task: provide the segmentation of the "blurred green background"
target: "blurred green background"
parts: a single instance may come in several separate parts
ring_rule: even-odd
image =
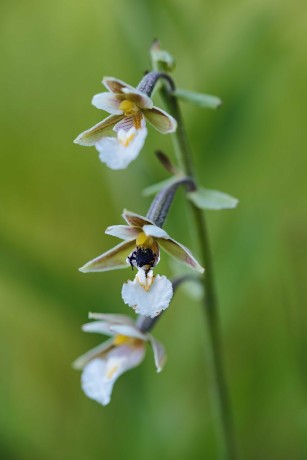
[[[84,396],[79,385],[80,374],[71,368],[72,360],[101,341],[101,336],[83,334],[79,326],[87,320],[87,311],[134,313],[121,302],[120,288],[130,271],[83,275],[76,268],[113,245],[116,241],[103,233],[108,225],[121,223],[122,208],[145,214],[150,201],[139,193],[145,187],[168,176],[152,154],[157,147],[172,155],[170,136],[160,136],[152,129],[140,157],[126,171],[112,172],[99,162],[95,149],[77,146],[72,143],[77,134],[101,120],[106,115],[90,105],[91,96],[103,89],[100,82],[104,75],[113,75],[135,85],[149,66],[148,47],[155,36],[178,59],[174,77],[179,87],[219,95],[225,103],[217,113],[182,104],[200,181],[207,187],[219,189],[240,198],[238,210],[208,213],[219,299],[226,369],[242,459],[307,459],[306,430],[307,421],[306,402],[306,314],[302,306],[307,295],[306,134],[306,89],[307,73],[306,50],[307,10],[305,1],[278,0],[222,1],[178,0],[125,1],[97,0],[14,1],[1,2],[1,140],[0,317],[0,458],[4,460],[165,459],[216,459],[217,450],[204,349],[204,327],[201,307],[181,290],[154,332],[168,350],[168,363],[162,374],[156,375],[150,349],[142,366],[126,374],[116,383],[111,404],[104,408]],[[195,250],[183,195],[179,192],[165,228],[176,238]],[[173,273],[166,257],[160,266],[160,273]]]

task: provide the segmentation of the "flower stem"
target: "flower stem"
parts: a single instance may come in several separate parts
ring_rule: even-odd
[[[207,330],[207,345],[208,357],[212,386],[212,397],[214,401],[217,428],[218,442],[220,449],[220,459],[234,460],[237,459],[233,425],[229,396],[224,373],[217,301],[215,290],[212,264],[210,246],[205,218],[203,211],[196,207],[193,203],[189,201],[190,206],[195,220],[202,260],[204,266],[206,271],[203,277],[203,282],[205,293],[203,306],[206,320]],[[176,119],[178,124],[177,131],[173,134],[174,146],[178,162],[184,173],[188,176],[196,183],[192,160],[192,156],[178,102],[173,93],[174,84],[170,85],[167,83],[160,88],[161,95],[169,112]]]
[[[195,185],[192,179],[188,177],[182,177],[177,180],[171,185],[161,190],[154,198],[146,215],[147,218],[153,222],[157,226],[162,228],[164,224],[174,198],[176,192],[179,186],[184,185],[186,189],[190,191],[195,190]]]
[[[150,331],[165,312],[166,311],[162,311],[159,315],[153,318],[140,315],[138,317],[136,321],[136,325],[141,332],[146,333]],[[188,274],[173,278],[172,283],[174,295],[176,291],[184,282],[189,281],[200,282],[201,280],[199,276],[194,274]]]

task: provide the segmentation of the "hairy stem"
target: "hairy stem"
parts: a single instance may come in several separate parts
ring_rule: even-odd
[[[203,279],[203,283],[205,291],[204,304],[204,310],[207,328],[207,342],[208,357],[212,386],[212,396],[214,400],[215,411],[217,422],[217,431],[221,458],[229,460],[235,460],[237,457],[235,445],[233,424],[228,393],[224,371],[223,364],[217,301],[215,290],[213,271],[211,256],[210,246],[205,218],[203,211],[196,207],[193,203],[189,201],[189,205],[194,216],[199,242],[202,260],[204,266],[206,270]],[[192,156],[178,102],[173,92],[175,86],[173,81],[171,85],[164,84],[161,89],[161,95],[169,112],[177,121],[178,125],[177,130],[173,136],[175,150],[178,162],[184,173],[188,176],[192,178],[194,183],[196,183],[192,160]]]

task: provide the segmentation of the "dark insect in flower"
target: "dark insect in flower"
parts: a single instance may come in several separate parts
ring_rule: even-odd
[[[127,257],[127,262],[128,260],[133,270],[134,267],[140,268],[144,268],[146,275],[150,270],[151,268],[155,266],[157,261],[157,257],[156,254],[151,250],[153,249],[147,248],[137,247],[131,254],[131,255]]]

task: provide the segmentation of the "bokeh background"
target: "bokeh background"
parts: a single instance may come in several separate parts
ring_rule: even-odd
[[[0,458],[4,460],[165,459],[217,459],[217,449],[205,357],[205,331],[201,307],[181,290],[154,332],[168,350],[168,363],[162,374],[156,375],[150,349],[141,367],[124,375],[115,386],[111,404],[104,408],[84,396],[79,385],[80,374],[71,368],[72,360],[101,341],[101,336],[83,334],[79,328],[87,319],[88,311],[133,313],[121,301],[120,288],[130,271],[83,275],[76,268],[116,243],[103,232],[108,225],[121,223],[120,213],[124,207],[144,214],[150,201],[141,195],[142,188],[168,177],[152,154],[157,147],[173,155],[170,137],[160,135],[152,129],[140,157],[126,171],[112,172],[99,162],[94,148],[84,148],[71,143],[77,134],[101,120],[106,115],[90,105],[92,95],[102,90],[101,76],[113,75],[135,85],[149,66],[148,48],[155,37],[178,59],[174,77],[179,87],[219,95],[225,103],[217,112],[182,105],[200,182],[208,187],[227,192],[241,199],[237,211],[207,212],[219,298],[227,380],[229,384],[241,459],[299,460],[307,458],[306,431],[306,300],[307,193],[306,116],[306,48],[307,12],[305,1],[269,0],[233,1],[167,0],[141,1],[81,0],[23,1],[1,2],[1,129],[0,328]],[[190,230],[191,224],[183,196],[179,192],[165,228],[176,238],[197,251]],[[159,271],[171,275],[174,268],[165,257]]]

